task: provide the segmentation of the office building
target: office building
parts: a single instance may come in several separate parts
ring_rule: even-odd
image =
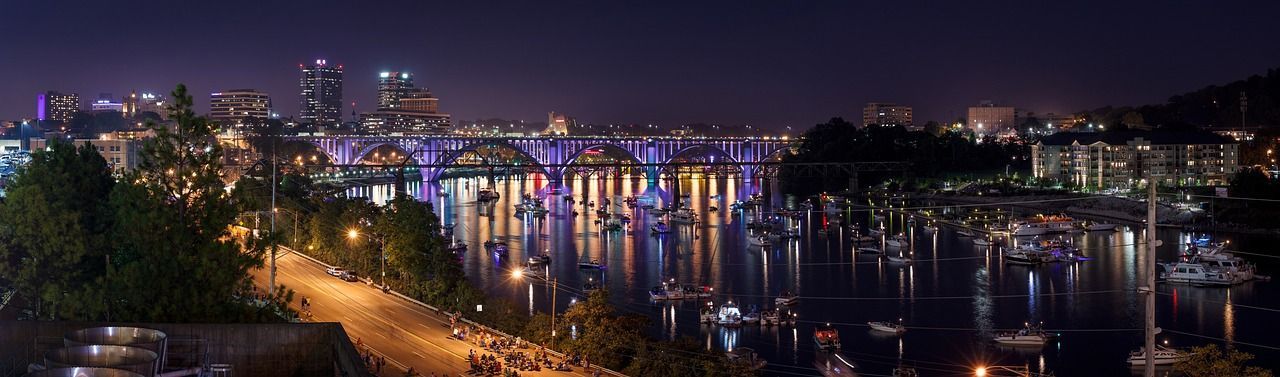
[[[378,134],[401,133],[417,134],[428,133],[432,134],[447,132],[451,123],[449,115],[438,112],[438,100],[428,89],[415,87],[412,74],[407,72],[380,72],[378,84],[378,95],[376,111],[360,114],[359,126],[361,131]]]
[[[341,123],[342,109],[343,75],[343,67],[339,65],[328,65],[326,60],[319,59],[312,65],[300,65],[300,84],[301,96],[299,118],[302,123],[321,125],[336,125]]]
[[[267,119],[270,115],[271,102],[268,94],[252,89],[233,89],[227,91],[211,93],[209,119],[222,125],[234,125],[247,118]]]
[[[110,93],[101,93],[98,97],[90,106],[90,112],[94,113],[113,112],[111,111],[119,112],[123,112],[123,102],[115,101]]]
[[[967,117],[967,128],[976,133],[981,134],[994,134],[1016,126],[1016,111],[1014,107],[1006,106],[998,106],[990,101],[984,101],[977,106],[968,108]]]
[[[902,126],[909,129],[914,127],[912,111],[912,107],[908,106],[891,103],[873,103],[866,104],[863,109],[863,127],[874,125],[887,126]]]
[[[80,102],[79,95],[74,93],[68,94],[64,94],[54,91],[47,91],[49,92],[37,95],[37,120],[44,121],[49,121],[57,123],[70,121],[79,110]]]
[[[1209,132],[1177,132],[1114,131],[1110,132],[1062,132],[1044,137],[1032,147],[1033,177],[1072,184],[1088,190],[1129,189],[1141,186],[1149,174],[1163,186],[1181,186],[1225,185],[1238,168],[1239,146],[1235,141]]]

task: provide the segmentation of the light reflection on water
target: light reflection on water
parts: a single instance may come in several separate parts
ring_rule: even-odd
[[[527,301],[532,310],[548,311],[551,290],[526,288],[503,278],[510,268],[545,249],[553,256],[544,273],[558,277],[561,285],[557,305],[561,312],[587,279],[601,280],[621,313],[648,315],[654,337],[701,336],[709,350],[750,346],[775,365],[813,366],[812,323],[835,322],[847,347],[860,353],[902,359],[907,366],[916,360],[966,366],[974,360],[1000,360],[1069,375],[1105,369],[1093,375],[1127,375],[1122,356],[1141,342],[1140,332],[1065,333],[1060,344],[1042,351],[1005,350],[984,342],[997,330],[1020,327],[1025,320],[1043,321],[1049,329],[1141,328],[1142,298],[1134,292],[1143,280],[1142,230],[1125,227],[1116,233],[1066,235],[1091,261],[1033,267],[1004,265],[999,246],[979,248],[944,225],[938,232],[914,232],[910,250],[917,262],[907,268],[854,252],[847,221],[835,226],[821,210],[808,213],[800,223],[803,237],[762,250],[746,248],[745,219],[733,217],[728,209],[733,200],[746,198],[747,190],[736,180],[684,179],[683,189],[702,221],[698,226],[673,226],[670,234],[655,237],[647,231],[655,218],[631,209],[632,223],[627,233],[602,232],[594,220],[604,197],[636,195],[651,197],[658,206],[670,202],[670,181],[650,188],[644,180],[616,179],[568,182],[564,190],[577,202],[571,204],[558,195],[544,199],[550,213],[543,219],[515,216],[512,207],[523,193],[546,196],[546,181],[535,179],[500,181],[496,187],[503,199],[491,206],[477,206],[475,197],[483,183],[475,179],[448,179],[436,185],[410,181],[408,191],[420,199],[432,202],[445,223],[456,223],[455,235],[470,246],[463,262],[468,278],[494,296],[510,298],[514,302]],[[1274,341],[1261,335],[1276,329],[1275,320],[1257,311],[1232,306],[1236,304],[1277,307],[1279,297],[1269,283],[1249,283],[1229,290],[1160,285],[1158,326],[1244,342],[1270,344]],[[802,321],[797,329],[763,329],[752,327],[734,330],[698,325],[699,301],[650,304],[646,290],[668,278],[715,287],[717,304],[727,299],[768,308],[779,291],[790,290],[809,297],[902,298],[897,300],[804,300],[794,308]],[[912,330],[897,342],[876,341],[859,323],[900,318],[910,327],[967,328],[972,330]],[[1170,260],[1189,238],[1172,229],[1158,232],[1165,241],[1159,259]],[[493,258],[480,245],[490,239],[509,243],[509,258]],[[889,234],[905,231],[906,216],[886,212],[883,224]],[[388,184],[350,190],[385,201],[393,191]],[[1099,291],[1122,290],[1113,294],[1089,294],[1012,298],[992,296]],[[578,270],[577,261],[597,258],[609,265],[605,271]],[[1177,346],[1199,345],[1204,340],[1161,334]],[[875,218],[869,211],[847,213],[860,224],[869,224]],[[889,373],[882,365],[862,363],[869,373]],[[1280,355],[1263,350],[1247,349],[1267,361]],[[1280,266],[1263,264],[1264,273],[1274,273]],[[822,236],[815,231],[826,224],[830,232]],[[713,203],[722,210],[714,213],[706,209]],[[930,300],[942,296],[962,300]],[[583,206],[594,200],[596,208]]]

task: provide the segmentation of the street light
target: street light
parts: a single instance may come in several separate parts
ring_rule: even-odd
[[[379,243],[380,259],[380,268],[381,282],[380,284],[385,291],[387,288],[385,281],[385,242],[380,238],[376,238],[371,235],[368,238]],[[353,228],[348,230],[347,235],[349,239],[353,241],[362,235],[355,229]]]
[[[556,317],[556,310],[555,306],[558,287],[558,277],[552,277],[552,289],[551,312],[551,335],[553,339],[556,335],[555,319]],[[512,270],[511,277],[514,279],[523,279],[523,274],[524,270],[520,268],[516,268]]]

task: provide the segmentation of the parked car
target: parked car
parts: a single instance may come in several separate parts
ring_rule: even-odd
[[[350,282],[354,282],[358,281],[358,277],[352,272],[347,271],[349,272],[345,272],[339,276],[339,278],[345,281]]]
[[[339,277],[345,273],[346,273],[346,270],[340,267],[331,267],[327,268],[326,273],[332,276]]]

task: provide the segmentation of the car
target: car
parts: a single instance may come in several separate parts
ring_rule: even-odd
[[[357,276],[353,273],[351,272],[345,272],[339,276],[339,278],[345,281],[350,282],[355,282],[359,280]]]
[[[346,270],[340,267],[331,267],[327,268],[326,273],[327,273],[332,276],[339,277],[345,273],[346,273]]]

